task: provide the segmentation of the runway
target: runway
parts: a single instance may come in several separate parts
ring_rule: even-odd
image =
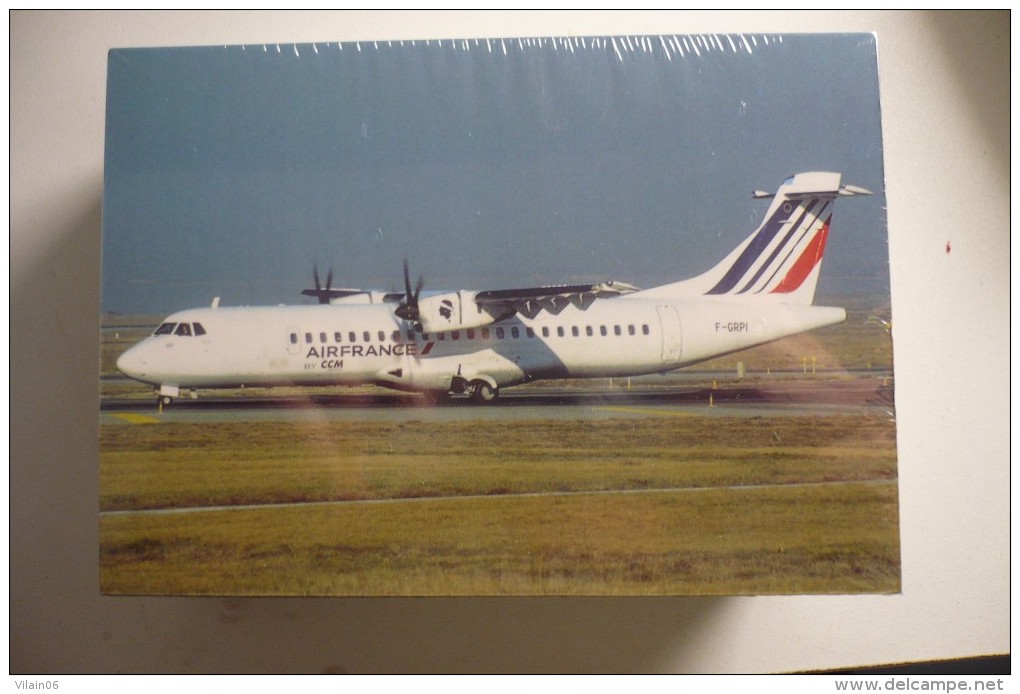
[[[431,406],[418,396],[387,391],[307,395],[203,396],[193,400],[182,397],[160,412],[153,400],[105,398],[101,404],[101,424],[138,424],[184,422],[370,421],[374,422],[511,420],[592,419],[693,416],[743,417],[789,415],[862,414],[886,419],[893,417],[893,388],[888,379],[867,375],[843,379],[795,380],[781,379],[751,383],[729,383],[717,387],[651,386],[645,384],[632,388],[583,388],[552,385],[534,385],[503,391],[498,402],[481,406],[458,396]]]

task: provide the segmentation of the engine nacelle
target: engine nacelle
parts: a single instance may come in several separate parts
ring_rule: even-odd
[[[476,291],[457,291],[425,297],[419,300],[419,321],[424,332],[441,332],[478,327],[490,324],[504,317],[478,305],[475,301]]]

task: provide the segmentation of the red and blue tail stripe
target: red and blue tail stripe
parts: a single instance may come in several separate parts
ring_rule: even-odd
[[[848,196],[871,195],[870,191],[856,186],[841,185],[841,174],[833,172],[809,171],[787,177],[774,193],[757,190],[752,194],[754,198],[772,200],[763,222],[719,263],[697,277],[643,290],[637,295],[666,299],[683,299],[709,296],[729,300],[773,301],[786,304],[812,304],[820,274],[822,258],[825,252],[835,199]]]
[[[787,199],[775,208],[772,215],[762,226],[719,281],[705,293],[711,295],[730,294],[789,293],[798,289],[821,260],[824,250],[831,213],[824,223],[819,223],[819,217],[829,210],[832,201],[815,197],[799,201]],[[779,242],[774,243],[784,228],[786,232]],[[769,256],[762,262],[758,262],[767,252]]]

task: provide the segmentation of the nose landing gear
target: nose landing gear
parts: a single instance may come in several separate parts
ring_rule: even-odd
[[[164,406],[168,406],[174,401],[172,400],[180,395],[180,389],[176,386],[162,385],[159,389],[157,399],[157,405],[159,413],[162,413]]]

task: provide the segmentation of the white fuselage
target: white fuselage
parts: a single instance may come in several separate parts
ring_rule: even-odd
[[[118,368],[132,378],[164,388],[219,388],[249,386],[372,384],[407,390],[444,391],[479,378],[498,388],[538,379],[625,376],[663,372],[846,319],[842,308],[741,302],[727,299],[669,300],[643,298],[640,293],[599,301],[584,309],[569,305],[556,315],[544,311],[532,319],[518,315],[483,327],[428,333],[417,333],[409,322],[398,319],[388,305],[332,305],[190,309],[168,316],[165,324],[201,325],[201,330],[189,329],[187,334],[152,335],[127,351],[118,362]]]
[[[482,291],[457,291],[419,298],[405,266],[406,292],[386,303],[386,295],[356,291],[352,294],[318,286],[303,293],[336,303],[305,306],[194,309],[173,314],[153,335],[120,356],[118,368],[132,378],[158,386],[163,398],[175,397],[181,389],[251,386],[352,384],[371,383],[398,389],[429,392],[468,392],[481,402],[495,398],[499,388],[538,379],[625,376],[663,372],[845,320],[844,309],[812,305],[836,197],[869,194],[862,188],[841,185],[840,173],[807,172],[788,177],[771,197],[773,202],[758,228],[716,266],[695,278],[640,291],[629,285],[609,283]]]

